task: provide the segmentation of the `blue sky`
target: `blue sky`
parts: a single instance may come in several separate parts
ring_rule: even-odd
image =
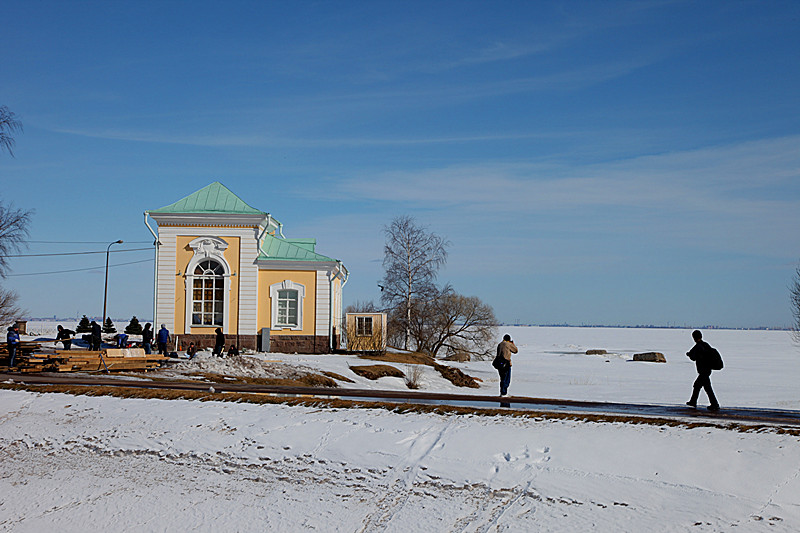
[[[102,250],[113,240],[126,240],[114,250],[134,250],[152,245],[142,212],[165,206],[218,179],[251,205],[283,221],[287,237],[316,237],[318,252],[342,259],[351,271],[345,301],[378,299],[384,224],[405,213],[451,241],[450,258],[439,279],[492,305],[500,321],[532,323],[782,326],[792,323],[787,291],[800,254],[800,2],[116,2],[49,2],[8,0],[2,9],[7,23],[0,37],[0,98],[24,123],[13,157],[0,153],[0,200],[34,212],[28,254]],[[4,287],[15,289],[31,316],[101,315],[105,254],[14,258]],[[110,271],[108,314],[117,317],[152,315],[152,251],[114,252]],[[47,276],[32,273],[91,268]]]

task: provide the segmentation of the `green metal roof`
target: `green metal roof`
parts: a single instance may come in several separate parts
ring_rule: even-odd
[[[315,239],[280,239],[269,234],[265,234],[258,260],[286,260],[303,261],[332,262],[336,260],[313,251]]]
[[[152,213],[212,213],[235,214],[252,214],[265,215],[267,214],[250,206],[232,192],[220,182],[214,182],[209,185],[170,205],[149,212]]]

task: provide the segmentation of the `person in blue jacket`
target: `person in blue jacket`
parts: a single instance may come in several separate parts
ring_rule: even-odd
[[[19,325],[15,324],[8,328],[7,338],[9,357],[9,369],[15,365],[15,360],[20,344],[20,339],[18,330],[18,326]]]
[[[157,334],[157,339],[158,353],[162,355],[167,356],[167,343],[169,342],[170,338],[169,332],[166,328],[165,324],[161,324],[161,328]]]

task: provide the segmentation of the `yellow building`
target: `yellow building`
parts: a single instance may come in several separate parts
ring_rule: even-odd
[[[269,214],[251,207],[219,182],[215,182],[168,206],[145,212],[145,222],[157,240],[155,276],[155,330],[163,323],[184,349],[190,341],[201,347],[213,346],[216,328],[221,328],[226,338],[226,345],[274,352],[329,353],[338,347],[342,310],[342,289],[349,273],[341,261],[316,253],[314,239],[288,239],[283,236],[282,225]],[[150,217],[157,225],[157,233],[149,223]]]

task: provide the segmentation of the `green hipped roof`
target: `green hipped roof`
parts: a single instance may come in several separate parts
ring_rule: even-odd
[[[265,234],[258,260],[284,260],[307,261],[332,262],[336,260],[313,251],[315,242],[313,239],[280,239],[269,234]]]
[[[267,214],[250,206],[232,192],[220,182],[214,182],[209,185],[170,205],[149,212],[152,213],[209,213],[266,215]]]

